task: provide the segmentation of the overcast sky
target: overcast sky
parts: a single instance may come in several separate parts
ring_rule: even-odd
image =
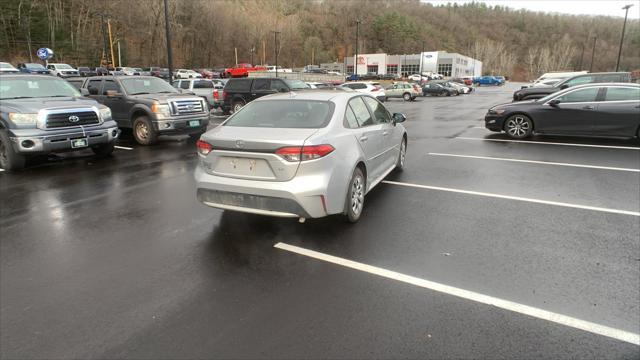
[[[476,0],[476,2],[482,2],[492,6],[498,5],[505,6],[517,9],[525,9],[534,11],[553,12],[577,15],[600,15],[624,17],[625,11],[621,8],[628,4],[634,4],[629,10],[629,19],[640,19],[640,4],[638,0],[535,0],[512,0],[508,1],[502,0]],[[445,5],[448,3],[459,3],[470,2],[473,0],[457,0],[443,1],[421,0],[436,5]]]

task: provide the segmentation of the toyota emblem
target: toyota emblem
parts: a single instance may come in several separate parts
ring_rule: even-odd
[[[245,144],[244,141],[240,140],[237,140],[235,144],[236,147],[239,148],[244,148]]]
[[[78,116],[74,115],[70,116],[69,116],[68,120],[73,123],[75,123],[79,121],[81,119]]]
[[[193,104],[189,104],[188,106],[187,104],[187,109],[190,110],[194,110],[195,106]]]

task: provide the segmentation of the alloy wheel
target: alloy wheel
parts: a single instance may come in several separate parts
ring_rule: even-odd
[[[364,181],[360,175],[356,175],[352,184],[351,195],[351,209],[354,215],[359,215],[362,210],[364,198]]]
[[[523,137],[529,133],[530,129],[530,124],[524,117],[520,116],[516,116],[512,118],[507,122],[507,130],[508,134],[514,137],[519,137],[517,138]]]
[[[403,140],[401,144],[400,153],[400,166],[403,167],[404,167],[406,154],[406,141]]]
[[[136,125],[136,130],[135,128],[137,138],[141,140],[145,140],[148,138],[149,134],[149,130],[147,126],[144,122],[138,122]]]

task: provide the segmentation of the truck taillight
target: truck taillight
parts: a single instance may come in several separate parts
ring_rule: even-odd
[[[207,156],[213,149],[212,145],[204,141],[200,140],[199,139],[196,143],[196,147],[199,154]]]
[[[319,145],[296,147],[285,147],[278,149],[275,153],[287,161],[294,162],[312,160],[320,158],[325,156],[335,150],[334,147],[328,144],[322,144],[324,145]]]
[[[214,100],[219,100],[219,97],[218,90],[213,90],[213,96]]]

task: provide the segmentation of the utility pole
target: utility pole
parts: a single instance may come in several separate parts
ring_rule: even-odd
[[[577,70],[580,71],[581,71],[583,63],[583,58],[585,50],[585,45],[583,42],[582,47],[581,56],[580,58],[579,65]]]
[[[275,76],[277,79],[278,75],[278,34],[282,33],[279,31],[272,31],[274,34],[275,55]]]
[[[422,85],[423,75],[423,61],[424,57],[425,43],[423,39],[422,44],[422,50],[420,56],[420,82]]]
[[[117,43],[118,57],[118,66],[121,67],[122,67],[121,58],[121,52],[120,41],[119,39]]]
[[[172,50],[171,43],[170,26],[169,17],[168,0],[164,0],[164,6],[165,24],[166,36],[167,50],[167,54],[169,74],[169,81],[171,82],[173,79],[173,67]]]
[[[101,20],[101,27],[103,38],[103,52],[101,62],[101,67],[104,63],[106,65],[107,61],[106,56],[107,58],[107,38],[104,18],[105,14],[97,14],[100,16]]]
[[[361,22],[359,19],[357,20],[356,21],[356,38],[355,49],[354,74],[357,76],[355,77],[357,81],[357,78],[358,73],[357,71],[358,61],[358,57],[359,31],[359,26]]]
[[[628,13],[629,8],[633,6],[633,4],[629,4],[621,8],[625,10],[625,16],[624,20],[623,25],[620,42],[619,51],[617,59],[616,68],[616,73],[619,69],[619,67],[621,56],[622,47],[623,45],[624,35],[626,24]]]
[[[254,58],[255,46],[252,46],[250,50],[251,58],[251,63],[253,67],[255,65],[253,61],[254,61]]]
[[[109,38],[110,49],[111,55],[111,60],[112,66],[116,67],[115,66],[115,61],[113,47],[112,33],[110,23],[110,19],[107,19],[108,32]]]
[[[262,49],[263,47],[262,56],[262,65],[264,66],[266,63],[266,43],[264,39],[262,42]]]
[[[597,38],[598,37],[594,36],[594,40],[593,44],[592,55],[591,61],[590,68],[589,72],[592,72],[593,70],[594,61],[595,53]]]
[[[237,47],[234,47],[235,59],[235,63],[236,67],[238,66],[238,62]]]

